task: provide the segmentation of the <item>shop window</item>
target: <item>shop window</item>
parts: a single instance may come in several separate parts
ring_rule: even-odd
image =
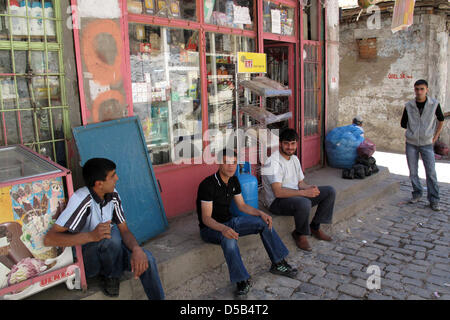
[[[264,32],[278,34],[285,36],[294,36],[294,30],[295,12],[294,8],[288,7],[280,4],[276,4],[272,2],[268,1],[264,1],[263,12],[263,28]]]
[[[304,6],[303,17],[303,36],[304,40],[310,40],[319,41],[318,24],[318,0],[309,0],[306,6]]]
[[[127,0],[128,13],[138,14],[142,14],[156,16],[160,17],[180,19],[197,21],[196,6],[196,0]]]
[[[236,60],[237,52],[255,52],[255,39],[227,34],[206,33],[206,53],[208,88],[208,107],[209,129],[216,129],[210,131],[210,140],[214,145],[210,148],[213,151],[229,142],[218,139],[215,139],[215,135],[226,140],[227,129],[236,129],[236,85],[235,87]],[[243,88],[238,88],[238,97],[251,101],[251,97],[245,98]]]
[[[204,0],[204,19],[205,23],[212,24],[220,26],[243,29],[250,30],[254,30],[254,19],[253,14],[254,4],[254,0],[228,0],[224,1],[218,0]]]
[[[61,22],[59,15],[59,1],[30,1],[0,0],[0,145],[23,144],[35,150],[61,164],[66,166],[65,129],[70,124],[63,121],[68,118],[68,110],[64,90],[64,75],[62,65],[62,53],[61,38],[56,36],[56,24]]]
[[[154,165],[178,161],[181,158],[201,156],[202,138],[200,75],[198,45],[198,31],[137,24],[129,24],[131,74],[133,105],[134,113],[140,118],[152,161]],[[185,154],[186,148],[179,151],[178,144],[186,145],[187,142],[190,146],[190,151]]]

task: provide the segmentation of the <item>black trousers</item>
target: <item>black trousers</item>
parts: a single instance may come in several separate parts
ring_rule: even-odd
[[[299,197],[281,198],[276,198],[270,206],[270,210],[274,215],[289,216],[293,216],[295,221],[295,231],[300,235],[311,235],[311,228],[318,230],[321,223],[331,224],[336,194],[335,189],[331,186],[320,186],[319,189],[320,193],[317,197],[309,198],[298,196]],[[317,210],[310,226],[309,221],[309,217],[311,209],[314,205],[318,205]]]

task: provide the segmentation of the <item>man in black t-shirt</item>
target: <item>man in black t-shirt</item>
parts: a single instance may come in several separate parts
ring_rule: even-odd
[[[250,277],[242,261],[237,241],[240,236],[259,233],[272,264],[269,272],[293,278],[297,275],[297,269],[291,267],[285,260],[289,252],[272,226],[272,218],[262,211],[245,204],[241,191],[239,180],[234,174],[237,167],[237,158],[234,151],[229,151],[225,149],[218,154],[219,170],[214,174],[204,179],[199,186],[197,198],[197,210],[201,237],[206,242],[221,245],[229,271],[230,281],[237,284],[236,296],[242,296],[248,293],[250,286],[249,279]],[[233,217],[230,211],[230,206],[233,199],[238,209],[247,215]]]

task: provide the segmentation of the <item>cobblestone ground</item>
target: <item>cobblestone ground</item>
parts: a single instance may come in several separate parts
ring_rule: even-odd
[[[440,183],[441,197],[441,212],[435,212],[431,210],[425,197],[418,203],[410,205],[407,201],[412,193],[408,177],[391,175],[390,179],[400,182],[400,191],[391,197],[384,199],[373,207],[354,216],[350,219],[331,227],[334,242],[310,240],[313,250],[310,254],[297,249],[290,254],[287,261],[299,269],[297,280],[274,275],[266,271],[252,275],[252,288],[246,299],[282,299],[305,300],[328,299],[332,300],[359,299],[427,299],[450,300],[450,265],[449,261],[450,241],[450,184]],[[373,273],[367,273],[367,268],[372,265],[378,266],[381,271],[380,289],[368,290],[367,281]],[[199,299],[233,299],[234,286],[229,285]],[[264,266],[259,270],[269,270],[268,266]]]

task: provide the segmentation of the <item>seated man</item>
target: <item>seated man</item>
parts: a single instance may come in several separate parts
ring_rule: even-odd
[[[288,128],[281,132],[280,137],[279,151],[273,153],[268,160],[262,169],[262,182],[264,191],[265,205],[269,207],[271,212],[277,215],[290,216],[294,216],[295,224],[295,230],[291,233],[297,245],[301,250],[312,251],[306,236],[311,234],[320,240],[331,241],[331,238],[319,229],[321,223],[331,223],[335,199],[335,191],[333,187],[329,186],[318,187],[313,185],[309,185],[304,181],[304,177],[299,160],[295,154],[297,147],[298,136],[295,130]],[[309,219],[311,207],[318,205],[317,211],[310,225]]]
[[[102,288],[105,295],[115,297],[119,295],[120,277],[124,270],[131,270],[134,274],[135,279],[140,278],[146,294],[149,299],[156,300],[164,299],[164,294],[161,284],[155,260],[150,252],[141,248],[127,226],[119,195],[115,189],[115,185],[118,179],[115,163],[107,159],[99,158],[92,158],[86,162],[83,168],[83,176],[86,186],[77,190],[70,198],[67,206],[45,237],[44,242],[46,246],[57,246],[64,247],[82,245],[84,264],[87,278],[98,275],[102,276]]]
[[[263,212],[246,204],[241,194],[241,188],[238,178],[234,176],[237,166],[236,152],[224,149],[218,154],[219,168],[218,172],[204,179],[199,186],[197,198],[197,208],[201,237],[206,242],[221,245],[229,271],[230,281],[237,284],[236,296],[246,295],[250,289],[249,275],[242,261],[240,252],[237,243],[239,236],[259,233],[272,264],[270,272],[276,274],[294,278],[297,273],[297,269],[292,268],[285,260],[288,254],[288,250],[284,245],[276,232],[272,227],[272,218]],[[233,217],[230,211],[230,206],[233,198],[238,209],[248,215]]]

